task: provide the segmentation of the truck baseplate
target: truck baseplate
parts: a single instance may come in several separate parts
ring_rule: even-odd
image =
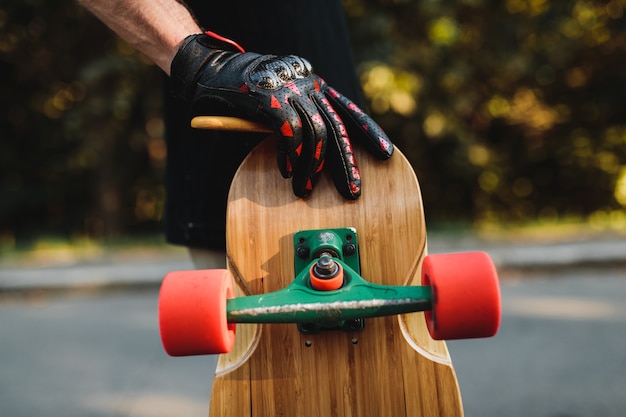
[[[374,284],[361,277],[357,231],[352,228],[339,228],[337,229],[309,230],[297,232],[294,236],[294,265],[295,277],[292,283],[284,289],[271,293],[228,299],[227,304],[227,320],[231,323],[297,323],[301,333],[316,333],[326,330],[360,331],[364,326],[364,319],[368,318],[429,310],[432,308],[431,286],[389,286]],[[339,285],[333,289],[319,289],[315,283],[332,279],[336,282],[339,277]]]

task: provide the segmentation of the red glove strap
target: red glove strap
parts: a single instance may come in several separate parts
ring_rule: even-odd
[[[246,51],[239,44],[232,40],[219,35],[213,32],[209,31],[205,31],[204,34],[218,40],[229,44],[233,46],[238,49],[241,53],[245,53]]]

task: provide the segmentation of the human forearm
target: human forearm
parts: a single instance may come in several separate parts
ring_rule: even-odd
[[[195,33],[200,33],[201,29],[195,21],[186,7],[175,0],[77,0],[122,38],[149,58],[169,75],[171,62],[179,47],[186,36]]]

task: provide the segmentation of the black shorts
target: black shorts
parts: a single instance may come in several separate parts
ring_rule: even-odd
[[[330,85],[357,103],[361,102],[360,90],[354,67],[341,0],[273,0],[269,2],[258,1],[228,0],[217,2],[203,1],[187,2],[201,26],[236,41],[245,49],[252,52],[281,55],[296,54],[309,60],[317,73]],[[189,124],[191,115],[186,107],[172,98],[166,83],[165,105],[165,134],[168,155],[165,181],[166,195],[164,223],[166,237],[170,243],[199,248],[225,249],[225,218],[226,200],[231,180],[239,164],[260,138],[253,135],[245,136],[190,129]],[[277,167],[275,175],[280,175]]]

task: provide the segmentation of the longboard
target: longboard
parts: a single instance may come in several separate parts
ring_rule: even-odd
[[[434,312],[422,311],[362,319],[352,328],[350,319],[337,328],[309,328],[291,323],[237,323],[233,346],[219,358],[211,396],[209,417],[260,417],[274,416],[297,417],[336,417],[463,416],[462,400],[453,365],[445,342],[430,337],[436,330]],[[242,163],[232,182],[228,199],[226,229],[228,281],[232,278],[234,291],[228,298],[261,295],[281,291],[290,286],[299,272],[298,257],[313,256],[301,247],[305,239],[297,237],[302,231],[339,230],[338,234],[355,234],[358,238],[358,273],[346,268],[374,285],[420,286],[431,283],[422,271],[427,252],[426,226],[419,184],[412,167],[400,151],[396,151],[389,161],[379,161],[357,148],[355,152],[362,176],[363,192],[359,199],[349,202],[340,196],[329,177],[321,177],[310,198],[300,199],[293,195],[289,181],[279,176],[275,164],[275,143],[269,138],[252,151]],[[499,290],[493,265],[482,257],[477,268],[479,274],[486,274],[487,308],[479,318],[491,328],[486,333],[495,333],[499,322]],[[165,283],[161,295],[161,327],[164,344],[181,336],[166,333],[181,320],[164,321],[176,304]],[[214,128],[216,121],[195,118],[196,127]],[[184,349],[178,352],[170,345],[171,354],[186,354]],[[170,286],[184,281],[169,278]],[[473,285],[466,278],[465,291]],[[446,274],[459,275],[462,271],[453,271]],[[227,327],[234,334],[234,324]],[[321,231],[318,240],[326,239]],[[442,321],[447,313],[441,309]],[[440,294],[447,293],[443,285]]]

